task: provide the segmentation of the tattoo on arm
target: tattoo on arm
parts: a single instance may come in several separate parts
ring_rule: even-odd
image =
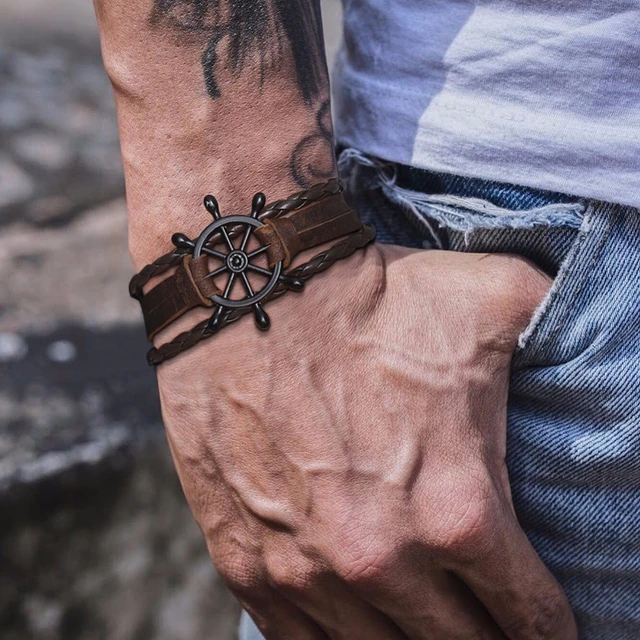
[[[222,97],[222,91],[216,76],[216,68],[223,63],[237,77],[251,63],[259,62],[260,86],[265,86],[270,72],[278,69],[289,52],[294,62],[296,86],[303,101],[315,113],[316,131],[302,139],[293,152],[290,163],[290,172],[296,183],[305,188],[336,175],[335,167],[328,84],[328,73],[323,52],[322,26],[319,0],[154,0],[154,7],[150,19],[153,28],[169,29],[183,37],[203,42],[201,62],[206,90],[210,98],[215,100]],[[220,58],[224,39],[226,47],[226,61]]]
[[[297,184],[306,188],[323,181],[327,180],[335,175],[335,166],[333,144],[333,136],[331,124],[330,103],[327,99],[320,107],[316,115],[317,132],[305,137],[295,148],[291,158],[290,170],[293,178]]]
[[[222,39],[229,36],[229,67],[235,75],[241,73],[250,56],[258,55],[260,62],[262,84],[265,80],[266,72],[280,65],[287,45],[293,55],[297,84],[305,101],[310,104],[324,90],[327,80],[327,69],[321,52],[322,30],[319,4],[313,0],[156,0],[150,21],[153,26],[165,25],[179,31],[206,34],[207,42],[202,55],[202,64],[206,88],[211,98],[219,98],[221,93],[215,74],[219,46]]]

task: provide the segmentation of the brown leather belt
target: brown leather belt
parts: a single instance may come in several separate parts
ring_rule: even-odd
[[[301,252],[362,230],[363,226],[358,215],[345,201],[342,193],[343,185],[337,179],[266,206],[259,217],[262,224],[253,233],[265,249],[270,267],[280,264],[282,269],[289,267],[296,256]],[[204,254],[194,258],[186,247],[178,247],[175,251],[162,257],[146,267],[131,280],[130,294],[141,302],[147,336],[150,341],[171,323],[196,306],[213,307],[217,304],[211,299],[223,293],[209,276],[209,255]],[[165,272],[174,266],[176,271],[144,295],[143,288],[150,279]],[[225,238],[218,234],[208,240],[204,250],[216,255],[215,247]],[[232,230],[227,236],[234,237],[240,234]]]

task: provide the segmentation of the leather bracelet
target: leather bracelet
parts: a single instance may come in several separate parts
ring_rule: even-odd
[[[296,193],[286,199],[275,201],[266,205],[257,218],[262,221],[269,218],[282,216],[307,206],[322,199],[344,192],[344,183],[338,179],[332,179],[326,183],[315,186],[309,190]],[[130,297],[140,300],[143,294],[143,287],[152,279],[164,273],[181,262],[184,256],[191,252],[188,248],[177,247],[172,251],[164,255],[145,267],[131,279],[129,286]],[[211,238],[210,245],[220,242],[222,238],[218,235]],[[238,236],[240,228],[230,233],[232,239]]]
[[[230,310],[226,313],[217,329],[211,329],[207,320],[201,322],[190,330],[179,335],[169,342],[157,348],[152,348],[147,354],[148,365],[156,366],[174,357],[196,345],[201,341],[213,337],[225,326],[234,323],[252,311],[246,308],[238,310]],[[375,239],[376,233],[375,228],[371,225],[363,225],[362,230],[352,234],[326,251],[318,254],[309,261],[292,270],[287,274],[293,277],[299,277],[306,281],[331,267],[335,262],[349,257],[356,251],[365,247]],[[283,286],[279,286],[270,295],[267,300],[271,301],[280,297],[288,290]]]
[[[196,307],[216,307],[212,317],[160,347],[151,349],[147,357],[149,364],[155,366],[192,347],[200,341],[216,334],[224,327],[250,312],[254,313],[256,324],[262,331],[269,328],[270,320],[262,305],[266,302],[281,296],[287,291],[302,291],[309,278],[370,243],[375,237],[375,228],[362,224],[357,213],[347,205],[342,195],[344,187],[339,180],[332,181],[265,206],[265,196],[260,193],[254,197],[251,215],[221,216],[215,198],[207,196],[203,202],[214,220],[194,242],[182,234],[174,234],[172,240],[177,249],[148,265],[132,278],[129,288],[130,295],[140,301],[149,340],[183,314]],[[345,239],[288,273],[284,273],[299,252],[341,237]],[[149,281],[175,266],[175,272],[144,295],[143,288]],[[246,296],[235,300],[232,294],[236,281],[241,282]],[[267,281],[263,286],[257,286],[249,280],[249,273]],[[209,273],[209,262],[213,258],[221,265]],[[255,264],[264,255],[268,261],[266,267]],[[214,280],[226,277],[225,285],[219,288]],[[250,241],[259,243],[258,248],[251,249]]]

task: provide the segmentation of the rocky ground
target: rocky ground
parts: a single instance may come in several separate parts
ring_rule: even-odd
[[[164,442],[153,373],[144,363],[145,344],[137,306],[126,294],[131,267],[127,253],[123,183],[112,97],[95,47],[67,37],[0,45],[0,366],[0,636],[5,640],[226,640],[234,637],[238,609],[212,568],[172,470]]]
[[[131,268],[126,248],[126,219],[115,115],[109,86],[102,70],[90,3],[86,0],[67,0],[63,3],[23,0],[4,9],[0,32],[0,515],[0,637],[5,640],[223,640],[233,639],[238,609],[212,569],[173,472],[164,443],[153,373],[144,362],[146,346],[136,304],[126,294]],[[334,0],[327,1],[329,47],[335,51],[339,13]]]

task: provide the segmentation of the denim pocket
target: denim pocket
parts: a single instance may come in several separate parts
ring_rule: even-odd
[[[593,341],[593,332],[585,325],[581,331],[575,331],[574,322],[585,322],[585,314],[579,314],[579,308],[590,306],[587,285],[590,278],[599,267],[601,254],[609,233],[610,217],[604,214],[605,205],[591,202],[587,207],[580,226],[571,245],[560,264],[551,289],[534,314],[528,326],[521,334],[513,365],[514,371],[527,367],[538,366],[552,366],[575,358],[585,351]]]
[[[600,205],[579,200],[559,202],[547,201],[541,206],[504,208],[482,197],[425,193],[404,187],[397,182],[395,165],[376,160],[349,148],[341,156],[342,168],[355,165],[366,172],[359,172],[359,187],[369,189],[376,188],[422,232],[424,248],[486,253],[512,253],[528,258],[554,278],[552,287],[521,335],[513,363],[514,370],[525,367],[550,365],[578,354],[581,346],[575,339],[563,340],[567,313],[575,304],[591,269],[597,264],[598,247],[602,245],[593,234],[602,239],[604,231],[598,223]],[[522,205],[523,198],[518,198],[519,188],[513,186],[508,200]]]
[[[506,211],[496,212],[494,207],[486,215],[477,208],[477,202],[468,203],[459,198],[456,205],[447,204],[446,217],[432,218],[431,205],[417,207],[412,213],[424,216],[437,230],[440,248],[450,250],[484,253],[508,253],[520,255],[531,260],[553,278],[552,286],[520,336],[512,365],[513,371],[532,366],[549,366],[577,356],[586,345],[573,337],[568,339],[567,315],[579,301],[580,295],[592,269],[597,268],[599,247],[603,245],[594,237],[603,238],[603,230],[598,228],[598,205],[570,208],[564,207],[559,210],[551,205],[544,210]],[[455,220],[456,226],[451,225],[450,220]],[[457,228],[464,225],[464,230]]]

